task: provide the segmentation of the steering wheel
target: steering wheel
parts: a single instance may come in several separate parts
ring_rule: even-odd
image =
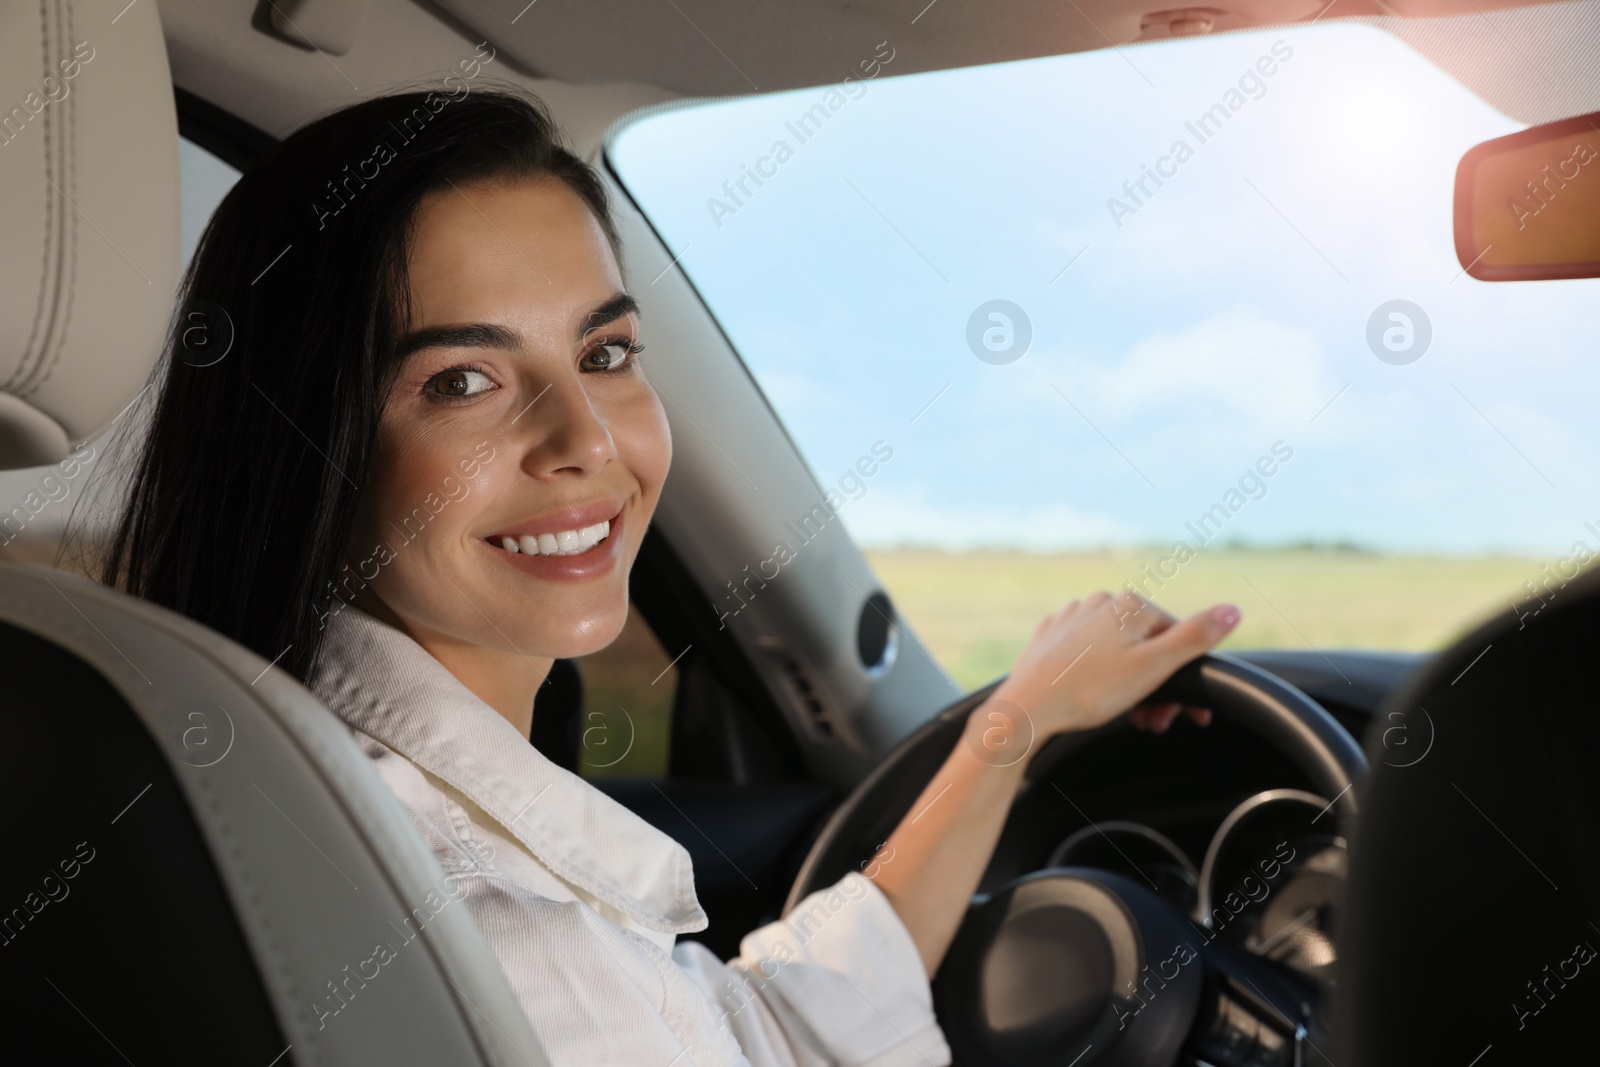
[[[1053,868],[1021,876],[990,896],[976,896],[933,982],[937,1014],[958,1063],[1024,1067],[1114,1067],[1173,1063],[1181,1051],[1218,1067],[1299,1062],[1297,1045],[1318,1031],[1307,989],[1287,971],[1220,941],[1211,941],[1180,909],[1144,886],[1114,873],[1088,868]],[[1147,699],[1206,707],[1257,734],[1289,758],[1331,803],[1347,840],[1357,821],[1357,789],[1368,768],[1363,751],[1330,714],[1305,693],[1263,670],[1222,653],[1212,653],[1185,665]],[[799,871],[784,910],[865,864],[907,812],[957,743],[968,717],[1004,678],[948,706],[899,744],[832,814]],[[1054,740],[1075,748],[1094,733],[1065,735]]]

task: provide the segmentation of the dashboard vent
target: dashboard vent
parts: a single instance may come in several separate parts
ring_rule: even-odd
[[[831,739],[837,737],[833,713],[823,691],[797,656],[783,646],[771,645],[766,649],[771,659],[780,669],[780,673],[807,722],[819,733]]]

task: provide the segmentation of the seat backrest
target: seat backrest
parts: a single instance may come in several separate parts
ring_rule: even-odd
[[[546,1057],[493,956],[413,824],[340,721],[294,680],[255,655],[176,614],[60,572],[0,562],[0,715],[6,739],[0,796],[12,816],[0,878],[0,977],[8,1007],[8,1047],[48,1041],[64,1062],[216,1062],[325,1064],[546,1064]]]
[[[1340,925],[1333,1061],[1373,1067],[1423,1063],[1549,1063],[1593,1061],[1595,1045],[1592,1007],[1600,996],[1600,682],[1600,572],[1593,572],[1519,602],[1439,655],[1381,708],[1367,743],[1371,772],[1363,787],[1362,816],[1351,846],[1348,895]]]
[[[11,811],[37,813],[14,820],[7,833],[8,862],[0,870],[0,942],[8,1017],[48,1044],[64,1063],[115,1062],[120,1052],[139,1062],[169,1058],[175,1039],[231,1057],[269,1063],[287,1044],[201,832],[162,753],[121,694],[83,659],[29,630],[0,622],[0,669],[8,680],[4,712],[8,753],[0,790]],[[177,1027],[170,1011],[172,990],[183,987],[185,1026]],[[8,1042],[24,1037],[12,1029]]]

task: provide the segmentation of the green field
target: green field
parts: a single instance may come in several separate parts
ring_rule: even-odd
[[[1356,648],[1426,650],[1441,647],[1494,612],[1510,612],[1512,597],[1526,597],[1522,583],[1538,580],[1545,561],[1507,556],[1451,557],[1394,555],[1343,549],[1208,549],[1177,569],[1175,577],[1144,586],[1159,604],[1179,617],[1222,601],[1238,605],[1243,621],[1222,648]],[[1142,567],[1157,564],[1162,548],[1045,554],[991,550],[953,553],[928,549],[869,551],[865,553],[897,607],[938,661],[962,687],[976,687],[1008,671],[1042,616],[1097,589],[1120,590],[1126,581],[1143,581]]]
[[[1509,613],[1513,597],[1526,599],[1523,582],[1540,580],[1545,560],[1505,556],[1453,557],[1395,555],[1344,549],[1213,549],[1198,554],[1158,588],[1152,580],[1144,587],[1162,607],[1180,616],[1226,600],[1240,607],[1243,621],[1221,648],[1353,648],[1419,650],[1437,649],[1494,613]],[[993,550],[952,553],[928,549],[875,550],[865,554],[897,607],[944,669],[965,689],[976,688],[1007,672],[1041,618],[1075,597],[1145,579],[1141,569],[1162,559],[1163,549],[1038,554]],[[665,775],[675,668],[635,611],[617,642],[584,661],[585,708],[591,743],[579,769],[586,776]],[[614,741],[627,749],[627,756],[613,764]]]

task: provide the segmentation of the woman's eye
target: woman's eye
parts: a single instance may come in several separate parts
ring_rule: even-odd
[[[585,369],[602,373],[624,373],[632,362],[632,358],[642,351],[643,346],[625,341],[617,341],[602,344],[593,349],[583,357]]]
[[[493,382],[482,372],[466,368],[452,368],[435,375],[426,382],[425,391],[432,396],[447,399],[460,399],[477,395],[495,387]]]

